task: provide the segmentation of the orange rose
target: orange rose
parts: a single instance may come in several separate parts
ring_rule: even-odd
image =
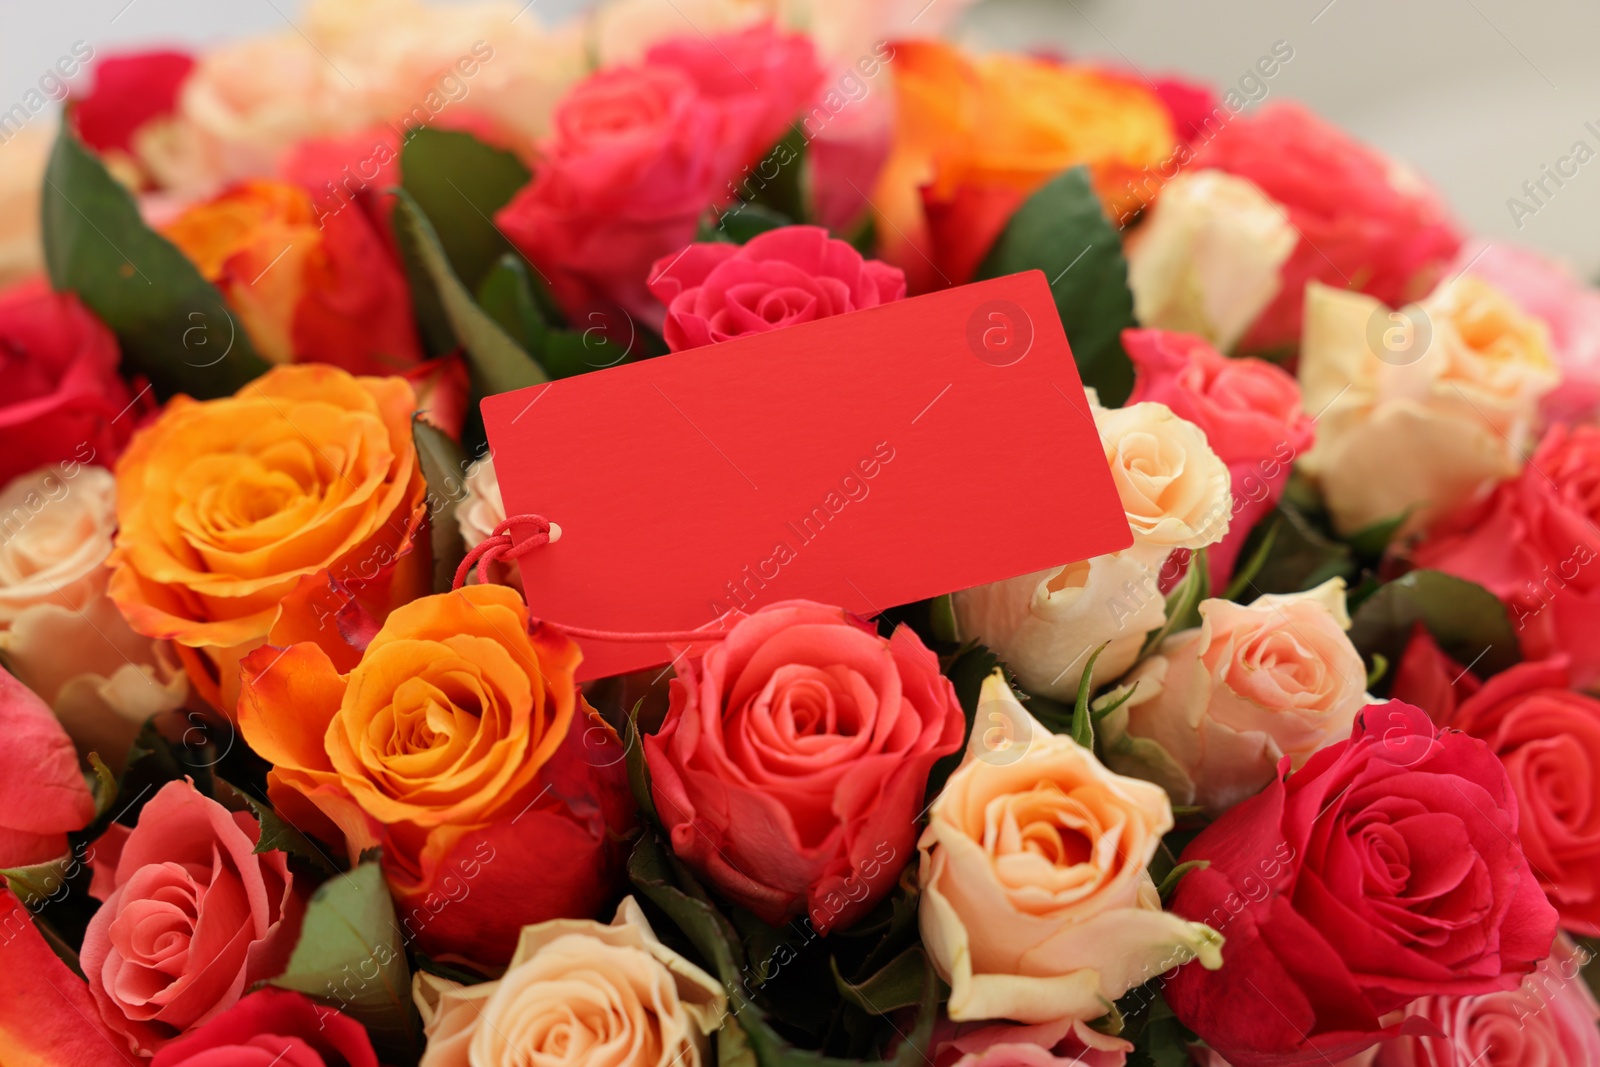
[[[411,440],[410,416],[417,402],[411,386],[400,378],[357,378],[328,365],[277,367],[230,397],[206,402],[176,396],[153,423],[136,434],[117,467],[119,533],[108,563],[114,570],[108,591],[133,628],[146,636],[173,640],[201,694],[229,714],[237,700],[237,661],[266,637],[283,600],[301,581],[326,570],[350,583],[365,583],[406,554],[426,513],[425,488]]]
[[[1016,208],[1048,179],[1078,164],[1090,165],[1100,195],[1114,215],[1121,210],[1112,193],[1129,172],[1159,162],[1174,151],[1176,140],[1169,113],[1153,91],[1135,81],[1092,69],[1003,53],[974,60],[948,45],[935,42],[897,42],[892,65],[899,107],[894,147],[880,177],[876,196],[884,258],[907,271],[914,292],[967,281]]]
[[[255,652],[245,661],[238,724],[247,743],[275,766],[269,777],[270,798],[297,824],[342,836],[351,855],[379,846],[404,930],[432,954],[445,949],[484,963],[505,963],[524,924],[589,915],[610,896],[621,865],[620,835],[632,822],[621,742],[580,697],[573,676],[581,655],[572,640],[543,626],[530,635],[528,611],[515,590],[489,584],[428,596],[396,609],[364,646],[357,627],[326,627],[315,640]],[[360,647],[355,665],[342,674],[335,660]]]
[[[409,289],[401,267],[378,228],[361,206],[319,215],[309,192],[298,185],[277,181],[249,181],[186,210],[162,230],[222,292],[262,357],[276,363],[320,361],[332,363],[355,373],[391,374],[413,367],[424,358],[413,321]]]

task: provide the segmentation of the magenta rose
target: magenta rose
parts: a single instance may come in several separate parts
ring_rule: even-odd
[[[322,1006],[295,992],[268,988],[246,995],[226,1011],[181,1038],[166,1045],[151,1061],[150,1067],[378,1067],[378,1060],[364,1027],[334,1009]]]
[[[1278,367],[1261,359],[1225,357],[1197,336],[1160,330],[1124,330],[1122,344],[1135,365],[1135,384],[1128,402],[1155,401],[1202,429],[1210,446],[1229,469],[1233,510],[1226,537],[1207,549],[1212,589],[1225,588],[1243,544],[1257,522],[1277,505],[1296,457],[1311,447],[1315,426],[1302,409],[1300,388],[1293,377]]]
[[[1273,1067],[1337,1062],[1397,1034],[1426,1032],[1413,1023],[1391,1023],[1383,1017],[1423,995],[1466,996],[1514,989],[1549,951],[1557,921],[1518,843],[1518,801],[1506,773],[1488,745],[1459,732],[1437,730],[1422,710],[1397,701],[1368,707],[1357,717],[1350,740],[1322,749],[1292,775],[1284,762],[1277,780],[1212,823],[1182,852],[1181,861],[1208,861],[1182,879],[1169,907],[1180,916],[1217,928],[1227,939],[1221,970],[1181,967],[1164,989],[1175,1014],[1234,1067]]]
[[[836,608],[802,600],[765,607],[737,623],[727,636],[673,680],[669,710],[660,732],[643,739],[655,805],[676,854],[731,900],[776,925],[805,912],[818,932],[846,927],[890,891],[914,851],[917,822],[932,765],[961,746],[966,722],[953,688],[930,650],[903,624],[886,640],[870,624]]]
[[[664,337],[673,352],[902,300],[907,289],[903,271],[879,261],[866,259],[847,242],[831,238],[823,228],[808,226],[787,226],[761,233],[742,246],[726,243],[697,243],[680,255],[659,260],[652,271],[650,289],[667,309]]]
[[[0,293],[0,413],[0,486],[41,466],[67,461],[110,465],[130,437],[136,421],[129,392],[117,373],[120,355],[115,336],[81,304],[75,294],[55,294],[41,281],[32,281]]]
[[[1417,176],[1295,103],[1270,103],[1255,112],[1235,116],[1195,153],[1191,168],[1215,168],[1244,177],[1285,208],[1301,239],[1281,269],[1282,283],[1276,297],[1247,333],[1243,346],[1255,351],[1295,345],[1300,341],[1303,297],[1307,281],[1317,281],[1340,288],[1357,288],[1396,308],[1428,294],[1460,247],[1461,239],[1441,199]]]
[[[297,938],[304,905],[281,850],[255,854],[259,826],[250,814],[230,812],[185,781],[169,782],[146,803],[132,832],[107,836],[96,843],[96,852],[120,850],[106,869],[97,869],[92,892],[105,894],[84,935],[79,961],[105,1022],[139,1055],[152,1055],[175,1038],[225,1012],[256,982],[282,973]]]

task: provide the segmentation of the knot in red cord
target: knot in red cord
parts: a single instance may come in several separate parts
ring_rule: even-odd
[[[488,568],[496,559],[516,560],[533,550],[550,543],[551,522],[537,514],[523,514],[509,517],[496,525],[491,534],[468,552],[454,575],[453,588],[459,589],[464,585],[475,564],[479,583],[484,585],[489,581]],[[512,535],[513,529],[530,531],[519,544]]]

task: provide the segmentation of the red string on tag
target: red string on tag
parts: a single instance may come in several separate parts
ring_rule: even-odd
[[[534,550],[550,543],[551,522],[537,514],[522,514],[509,517],[497,525],[490,535],[469,551],[454,575],[452,589],[463,587],[475,565],[480,584],[489,583],[488,568],[496,560],[514,561]],[[595,640],[634,643],[693,643],[720,640],[726,636],[726,631],[689,630],[685,631],[635,632],[599,630],[545,622],[574,637]],[[513,528],[531,528],[532,532],[518,544],[511,534]]]

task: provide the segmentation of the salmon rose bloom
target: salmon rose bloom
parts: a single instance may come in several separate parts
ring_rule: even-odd
[[[244,663],[238,726],[248,745],[275,766],[268,779],[271,801],[296,825],[345,844],[351,856],[379,846],[404,933],[432,955],[446,950],[485,964],[505,964],[524,924],[588,916],[609,897],[621,868],[620,842],[633,817],[621,741],[580,697],[573,676],[581,655],[571,639],[542,626],[530,634],[528,610],[514,589],[487,584],[421,598],[393,611],[367,642],[351,638],[365,626],[328,626],[314,640],[257,650]],[[335,663],[358,646],[358,662],[344,672]]]
[[[399,378],[357,378],[330,366],[277,367],[229,398],[200,402],[179,395],[134,439],[117,467],[119,533],[109,563],[113,570],[109,593],[136,632],[173,641],[201,695],[231,715],[236,700],[238,659],[265,640],[281,601],[301,579],[321,571],[358,574],[371,564],[390,562],[408,544],[425,514],[425,487],[411,439],[410,418],[417,401],[411,386]]]

